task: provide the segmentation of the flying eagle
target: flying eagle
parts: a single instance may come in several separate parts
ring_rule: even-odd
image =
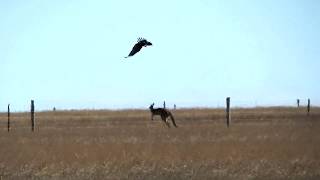
[[[151,46],[152,44],[152,43],[143,38],[138,38],[138,41],[137,42],[132,49],[129,55],[126,57],[125,58],[132,56],[141,50],[142,46],[143,47]]]

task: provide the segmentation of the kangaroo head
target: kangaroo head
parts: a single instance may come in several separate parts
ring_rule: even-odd
[[[150,110],[153,109],[154,103],[152,103],[149,107]]]

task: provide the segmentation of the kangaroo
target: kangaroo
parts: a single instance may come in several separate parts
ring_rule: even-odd
[[[168,119],[169,116],[173,124],[176,128],[178,127],[175,122],[174,118],[171,112],[168,110],[164,108],[157,108],[155,109],[153,108],[154,104],[155,103],[151,104],[149,108],[151,112],[151,120],[153,120],[153,116],[157,115],[161,116],[162,122],[163,120],[170,129],[170,125],[167,119]]]

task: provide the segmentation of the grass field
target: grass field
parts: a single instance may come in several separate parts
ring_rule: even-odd
[[[223,180],[274,179],[291,179],[295,180],[312,179],[320,179],[320,108],[313,108],[311,114],[307,117],[305,108],[273,107],[272,108],[232,109],[232,122],[230,128],[225,127],[225,109],[186,109],[172,110],[179,128],[167,128],[158,116],[151,122],[149,110],[124,110],[118,111],[96,110],[41,112],[36,113],[36,130],[32,134],[30,126],[30,115],[26,113],[11,113],[11,131],[7,133],[7,113],[0,113],[0,179],[110,179],[114,180],[121,179],[219,179]]]

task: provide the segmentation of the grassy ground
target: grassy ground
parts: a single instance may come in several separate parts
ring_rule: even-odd
[[[12,113],[11,132],[6,132],[7,120],[6,113],[0,113],[0,179],[149,179],[224,179],[228,180],[267,179],[292,179],[296,180],[309,179],[320,179],[320,108],[313,108],[311,114],[307,117],[305,109],[276,107],[272,108],[232,109],[232,125],[228,129],[225,124],[225,113],[223,109],[188,109],[172,110],[179,128],[168,128],[157,118],[151,122],[149,112],[144,110],[102,111],[68,111],[42,112],[36,113],[36,121],[37,127],[35,132],[31,133],[29,113]]]

